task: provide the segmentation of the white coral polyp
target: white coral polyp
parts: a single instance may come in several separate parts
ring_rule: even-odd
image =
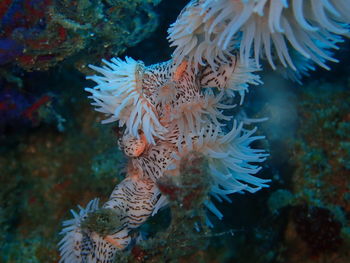
[[[260,70],[256,65],[252,59],[249,59],[247,64],[242,63],[237,56],[232,56],[228,58],[229,63],[224,64],[218,67],[216,71],[212,71],[211,67],[207,67],[203,72],[201,82],[201,87],[214,87],[224,91],[229,97],[235,97],[236,92],[241,96],[240,105],[242,105],[244,100],[245,94],[248,90],[249,85],[258,85],[262,84],[262,82],[259,75],[253,73]]]
[[[350,6],[347,0],[198,0],[190,3],[169,30],[169,40],[176,49],[173,56],[178,59],[188,58],[196,64],[204,65],[206,61],[215,67],[214,58],[218,56],[224,58],[224,54],[230,53],[239,46],[241,60],[246,63],[253,54],[258,65],[261,57],[267,59],[273,69],[276,69],[276,60],[285,67],[289,67],[296,71],[296,67],[288,49],[293,48],[306,58],[327,69],[326,61],[338,61],[329,55],[329,50],[339,48],[335,45],[343,40],[339,35],[349,36]]]
[[[178,159],[185,157],[189,151],[196,151],[201,153],[207,157],[210,171],[213,180],[210,194],[220,201],[225,200],[230,201],[228,195],[238,192],[242,192],[247,191],[253,193],[264,187],[268,187],[267,183],[271,180],[261,179],[255,176],[262,168],[257,164],[264,161],[268,155],[264,150],[250,148],[251,143],[257,140],[264,139],[264,136],[251,136],[256,132],[256,128],[250,131],[243,129],[243,123],[239,124],[234,120],[232,130],[226,134],[222,132],[219,126],[214,127],[210,125],[203,129],[197,134],[191,134],[192,144],[187,143],[185,148],[180,150]],[[214,213],[217,217],[221,219],[222,215],[215,207],[211,201],[207,201],[205,204],[210,211]]]
[[[248,59],[246,64],[241,63],[241,61],[237,61],[234,71],[229,78],[225,89],[229,96],[234,96],[234,92],[238,92],[241,98],[240,101],[240,105],[242,105],[244,101],[245,95],[249,90],[249,85],[258,85],[262,84],[262,82],[259,75],[253,73],[260,70],[260,68],[256,66],[252,59]]]
[[[211,89],[208,89],[203,92],[203,95],[199,95],[188,102],[180,104],[178,107],[174,108],[170,116],[170,123],[176,123],[176,127],[179,131],[179,138],[177,142],[178,147],[181,148],[183,142],[191,145],[190,134],[194,134],[200,132],[200,130],[208,125],[208,123],[212,123],[218,126],[225,126],[219,121],[230,121],[232,118],[232,116],[225,116],[223,113],[224,110],[233,108],[237,105],[228,105],[221,103],[224,93],[222,92],[216,95],[214,93]]]
[[[203,23],[204,17],[202,13],[203,10],[201,4],[202,1],[193,0],[182,11],[175,23],[172,24],[168,30],[169,35],[167,39],[171,42],[170,46],[175,46],[176,48],[173,54],[173,58],[176,67],[185,59],[188,61],[188,65],[191,66],[198,72],[200,66],[211,65],[212,68],[216,68],[222,62],[227,62],[226,57],[231,53],[212,43],[205,33],[208,28],[207,24]]]
[[[144,69],[144,65],[142,62],[133,60],[127,56],[125,61],[118,58],[112,58],[110,62],[102,60],[105,65],[104,67],[88,66],[103,75],[101,77],[97,75],[86,77],[98,83],[93,89],[89,88],[84,89],[93,95],[89,97],[95,101],[91,104],[97,107],[96,110],[105,114],[110,117],[102,122],[107,123],[115,121],[119,121],[120,126],[126,125],[126,133],[129,133],[138,138],[139,138],[139,131],[141,128],[149,143],[155,144],[154,137],[162,138],[162,134],[167,130],[160,124],[153,105],[143,94],[142,85],[142,77]]]
[[[64,236],[60,242],[58,243],[60,252],[61,258],[59,262],[65,262],[69,263],[78,262],[82,262],[81,247],[82,242],[83,238],[83,234],[81,228],[81,224],[83,220],[87,218],[88,214],[98,210],[98,206],[99,200],[97,199],[93,199],[87,204],[86,208],[79,206],[80,211],[77,213],[73,210],[70,211],[74,217],[73,219],[67,220],[62,223],[64,227],[60,234]]]

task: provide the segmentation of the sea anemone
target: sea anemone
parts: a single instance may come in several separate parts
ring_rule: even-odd
[[[231,202],[228,195],[238,192],[242,192],[247,191],[253,193],[264,187],[268,187],[269,180],[265,179],[261,179],[255,176],[262,168],[257,164],[264,161],[268,155],[264,150],[250,148],[251,143],[258,140],[264,139],[264,136],[251,136],[256,132],[256,128],[249,131],[243,128],[243,123],[238,124],[235,120],[231,131],[225,134],[219,126],[208,125],[198,133],[191,133],[191,142],[187,142],[186,147],[181,148],[179,152],[173,155],[174,161],[167,169],[177,171],[178,166],[182,158],[186,158],[189,152],[193,151],[201,153],[207,158],[210,172],[213,179],[210,194],[219,201],[226,200]],[[208,200],[205,204],[211,212],[221,219],[222,215],[215,207],[214,203]]]
[[[267,59],[272,68],[276,69],[276,60],[285,67],[291,67],[295,72],[297,68],[290,54],[289,49],[294,49],[304,57],[327,69],[326,61],[338,61],[329,55],[329,50],[338,48],[336,44],[342,41],[340,35],[349,36],[350,8],[346,0],[329,0],[325,1],[317,0],[308,1],[304,0],[198,0],[190,3],[169,30],[169,38],[171,45],[176,46],[174,54],[175,59],[189,58],[193,63],[202,65],[207,63],[215,67],[214,58],[225,58],[225,54],[231,53],[235,50],[239,49],[241,61],[247,63],[252,54],[258,66],[261,57]]]
[[[63,237],[60,243],[61,262],[113,262],[117,251],[124,250],[137,241],[139,234],[137,228],[169,202],[156,185],[164,176],[171,175],[177,176],[181,171],[181,161],[186,159],[190,153],[195,152],[204,157],[211,179],[207,181],[212,199],[197,199],[197,203],[205,206],[220,219],[224,217],[212,201],[230,201],[229,195],[235,193],[254,192],[268,186],[269,180],[256,177],[268,155],[265,150],[253,148],[252,144],[265,138],[254,134],[257,128],[249,129],[245,126],[264,119],[248,119],[242,111],[234,116],[227,116],[225,110],[235,107],[232,97],[239,93],[242,103],[249,84],[256,85],[261,84],[260,77],[253,73],[259,69],[259,59],[266,59],[274,69],[281,65],[302,74],[313,68],[313,63],[329,68],[324,64],[328,60],[335,61],[330,50],[337,48],[336,44],[341,41],[341,36],[347,36],[350,19],[350,7],[347,0],[193,0],[184,9],[177,20],[169,29],[169,39],[175,50],[171,60],[146,67],[142,62],[126,57],[125,61],[115,58],[110,61],[103,60],[104,67],[89,66],[100,74],[88,77],[98,84],[93,88],[85,88],[91,95],[97,110],[108,116],[104,123],[116,121],[125,128],[119,139],[119,146],[129,158],[127,177],[115,187],[108,201],[99,209],[97,200],[91,201],[85,209],[81,207],[78,214],[72,211],[74,218],[64,222]],[[211,224],[207,217],[207,225]]]
[[[173,60],[175,61],[175,65],[180,65],[185,58],[189,62],[186,64],[190,67],[194,67],[196,73],[198,71],[200,66],[204,66],[208,64],[214,69],[219,66],[223,62],[227,62],[226,56],[230,55],[230,50],[225,50],[213,44],[205,32],[207,29],[207,24],[204,23],[204,18],[202,1],[193,0],[184,8],[174,24],[172,24],[168,30],[168,39],[170,42],[170,46],[174,46],[176,48],[173,54]]]
[[[102,60],[106,66],[100,67],[90,65],[91,68],[104,76],[97,76],[97,75],[86,77],[98,83],[93,89],[89,88],[84,89],[93,95],[89,97],[95,101],[92,105],[97,106],[96,110],[106,114],[109,118],[102,122],[107,123],[115,121],[119,121],[119,126],[126,125],[126,132],[138,138],[140,137],[139,130],[141,128],[148,142],[155,144],[154,137],[161,138],[166,129],[159,123],[157,114],[151,101],[146,97],[142,81],[144,69],[144,65],[142,62],[133,60],[132,58],[126,57],[125,62],[118,58],[112,58],[110,62]]]
[[[93,262],[97,260],[103,261],[104,260],[112,260],[116,249],[114,246],[103,240],[101,236],[94,232],[89,233],[82,229],[82,224],[88,217],[90,215],[98,210],[98,199],[93,199],[87,204],[86,208],[78,206],[80,210],[77,214],[73,209],[71,212],[75,218],[63,222],[64,227],[60,234],[65,235],[59,243],[61,258],[59,262],[71,263],[80,262]],[[98,251],[95,249],[100,247],[105,247],[104,251]],[[112,257],[106,253],[113,250]]]
[[[242,105],[244,100],[245,94],[248,90],[249,85],[257,85],[262,84],[262,82],[259,75],[253,73],[260,70],[256,65],[252,59],[248,59],[248,64],[243,64],[237,56],[227,56],[228,63],[221,64],[215,71],[210,67],[204,68],[201,78],[200,82],[202,88],[210,87],[217,88],[225,92],[228,97],[235,97],[237,92],[240,96],[240,105]]]
[[[159,87],[157,97],[157,103],[162,103],[160,104],[165,105],[174,100],[177,92],[176,88],[176,84],[172,81],[167,81],[167,82]]]
[[[76,248],[80,247],[80,243],[83,237],[83,234],[81,228],[81,222],[86,218],[88,214],[98,209],[98,199],[93,199],[95,200],[91,200],[85,208],[79,206],[80,210],[78,214],[72,209],[71,212],[75,218],[62,222],[64,229],[59,233],[64,236],[60,242],[58,243],[61,257],[60,262],[72,262],[81,261],[81,256],[80,251]]]
[[[126,155],[130,157],[137,157],[141,155],[145,150],[147,146],[147,142],[145,137],[142,132],[140,139],[137,138],[132,135],[128,134],[125,135],[118,141],[120,149],[123,150]]]
[[[100,209],[98,203],[98,199],[91,200],[85,208],[78,206],[80,210],[78,213],[71,209],[74,218],[63,222],[64,227],[60,234],[65,235],[59,243],[61,257],[60,262],[70,263],[81,262],[114,262],[116,252],[123,250],[138,237],[131,230],[138,227],[150,216],[153,215],[167,203],[165,199],[160,197],[160,192],[153,181],[149,180],[135,180],[131,175],[117,185],[113,191],[108,201]]]
[[[187,141],[189,139],[188,135],[194,133],[198,133],[201,129],[209,123],[213,123],[216,125],[221,126],[225,125],[219,121],[228,121],[233,118],[230,116],[225,116],[222,111],[226,109],[232,109],[237,105],[226,105],[220,102],[223,97],[223,92],[215,95],[213,91],[208,89],[203,92],[203,95],[199,95],[195,97],[189,102],[181,103],[172,109],[170,116],[170,128],[179,130],[177,145],[181,148],[182,143]]]

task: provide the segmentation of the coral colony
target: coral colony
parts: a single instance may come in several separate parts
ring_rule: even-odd
[[[261,83],[256,71],[260,70],[260,61],[266,60],[271,67],[291,77],[298,78],[316,65],[327,68],[326,61],[336,61],[332,56],[332,52],[342,40],[342,36],[349,36],[350,6],[348,0],[193,0],[185,7],[174,24],[169,27],[169,41],[175,50],[170,61],[148,66],[131,58],[103,60],[103,67],[89,66],[99,74],[87,77],[97,83],[95,87],[86,89],[96,109],[108,117],[103,123],[117,122],[123,131],[118,145],[129,158],[126,178],[115,187],[108,201],[99,208],[98,199],[91,200],[85,208],[79,206],[80,212],[72,211],[74,218],[63,222],[63,238],[60,243],[61,262],[112,262],[117,252],[127,249],[141,238],[136,229],[170,201],[158,188],[159,179],[166,176],[179,177],[180,162],[192,152],[197,152],[206,157],[211,177],[210,195],[217,200],[229,200],[232,193],[255,192],[267,186],[269,181],[256,176],[261,169],[259,165],[268,155],[264,150],[251,148],[252,143],[265,137],[255,135],[256,129],[248,129],[247,125],[252,119],[227,115],[235,106],[233,97],[239,95],[241,105],[249,84],[256,85]],[[209,198],[202,202],[207,210],[221,219],[223,215]],[[207,225],[212,224],[207,217]],[[103,222],[108,222],[104,228]]]

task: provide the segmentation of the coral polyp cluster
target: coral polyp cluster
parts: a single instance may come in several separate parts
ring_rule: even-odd
[[[103,122],[105,123],[115,121],[119,121],[120,126],[126,125],[126,132],[134,136],[139,138],[139,130],[142,129],[148,141],[154,144],[155,142],[153,137],[160,137],[166,130],[161,124],[156,115],[155,107],[151,102],[150,94],[145,93],[142,88],[142,81],[145,69],[143,63],[127,57],[125,62],[120,59],[114,59],[110,62],[104,61],[107,66],[100,68],[94,66],[90,66],[104,76],[93,76],[89,78],[95,81],[99,85],[92,89],[87,88],[86,90],[92,93],[92,97],[95,101],[94,105],[100,107],[96,109],[111,116],[111,117]]]
[[[254,176],[260,169],[259,163],[263,162],[267,155],[264,150],[250,148],[251,143],[265,137],[253,135],[257,129],[247,130],[242,123],[235,120],[230,131],[221,121],[231,119],[223,114],[223,109],[233,107],[231,100],[224,102],[223,90],[212,87],[208,80],[215,77],[223,88],[231,89],[236,87],[228,87],[232,82],[232,75],[229,79],[225,74],[225,69],[235,75],[236,63],[223,64],[217,73],[204,66],[197,74],[193,67],[190,72],[175,66],[173,60],[147,67],[141,63],[127,57],[125,62],[119,59],[112,59],[111,62],[103,61],[108,66],[100,67],[90,66],[102,75],[88,77],[98,83],[95,87],[86,89],[90,94],[98,111],[105,113],[110,118],[106,121],[118,121],[120,126],[125,126],[123,135],[119,140],[119,146],[129,158],[127,176],[115,189],[103,207],[114,210],[120,217],[121,226],[115,227],[111,234],[104,236],[81,226],[87,216],[96,210],[96,206],[81,209],[81,215],[76,217],[75,221],[65,221],[67,226],[63,231],[66,235],[61,244],[62,259],[68,262],[77,254],[80,258],[84,249],[86,258],[95,257],[99,260],[110,260],[106,253],[98,254],[95,250],[103,247],[114,255],[116,251],[126,248],[137,236],[133,230],[142,224],[146,219],[168,203],[167,198],[161,194],[156,183],[166,175],[179,176],[179,164],[192,151],[202,153],[207,159],[212,182],[209,193],[218,200],[229,200],[228,194],[245,191],[254,192],[266,186],[268,181]],[[223,216],[211,200],[207,199],[203,204],[219,218]],[[171,97],[164,89],[173,89]],[[165,97],[159,98],[165,93]]]
[[[89,66],[97,73],[87,78],[97,83],[94,87],[84,89],[90,93],[96,110],[106,115],[104,123],[117,122],[121,131],[118,145],[128,158],[126,177],[114,189],[108,201],[99,208],[95,200],[77,214],[73,211],[74,219],[63,222],[65,227],[61,233],[65,235],[60,244],[61,262],[113,262],[118,252],[129,249],[143,238],[137,230],[149,218],[170,202],[169,197],[173,200],[182,200],[173,196],[180,192],[181,187],[164,188],[164,178],[181,178],[181,164],[193,153],[200,154],[206,160],[209,177],[208,197],[195,199],[209,212],[221,219],[223,215],[215,205],[213,200],[230,202],[230,195],[234,193],[255,192],[268,186],[269,179],[262,179],[257,176],[268,154],[262,149],[256,149],[253,144],[265,136],[255,135],[257,128],[246,125],[257,120],[247,118],[240,114],[233,113],[232,108],[244,103],[244,96],[250,85],[257,85],[261,83],[259,76],[254,73],[260,69],[259,59],[266,59],[274,69],[276,61],[293,70],[298,70],[289,54],[286,38],[291,46],[308,60],[325,67],[324,61],[332,59],[328,52],[340,39],[339,35],[347,35],[348,15],[342,15],[341,9],[346,1],[324,1],[320,3],[312,1],[310,5],[303,1],[291,1],[291,8],[282,0],[215,1],[197,0],[189,3],[169,30],[169,39],[177,48],[169,61],[148,66],[131,58],[103,60],[103,67]],[[212,226],[210,218],[206,215],[206,226]],[[317,11],[324,15],[316,18]]]
[[[226,55],[238,49],[241,60],[246,64],[252,56],[258,65],[261,60],[267,60],[273,69],[277,69],[281,65],[285,68],[290,68],[295,72],[305,72],[314,68],[313,63],[328,69],[331,68],[324,63],[328,61],[337,61],[332,55],[332,50],[338,49],[338,44],[343,42],[342,36],[349,36],[348,25],[350,21],[350,13],[349,6],[346,0],[315,1],[301,0],[240,0],[236,1],[228,0],[193,0],[186,6],[176,21],[169,29],[169,39],[172,46],[176,47],[174,58],[180,63],[185,56],[192,62],[199,65],[209,64],[214,65],[218,62],[226,60]]]

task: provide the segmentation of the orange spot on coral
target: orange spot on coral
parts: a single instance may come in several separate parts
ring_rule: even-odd
[[[120,249],[123,249],[124,248],[119,242],[114,239],[113,238],[112,236],[108,235],[105,237],[104,236],[104,240],[105,240],[110,243],[116,247]]]
[[[186,70],[188,64],[187,61],[183,60],[185,61],[182,61],[181,63],[176,69],[173,76],[173,80],[175,81],[179,81],[183,75],[183,74]]]
[[[134,154],[137,158],[139,156],[143,153],[145,149],[147,144],[147,140],[144,134],[142,133],[140,137],[140,144],[139,148],[136,148]]]

